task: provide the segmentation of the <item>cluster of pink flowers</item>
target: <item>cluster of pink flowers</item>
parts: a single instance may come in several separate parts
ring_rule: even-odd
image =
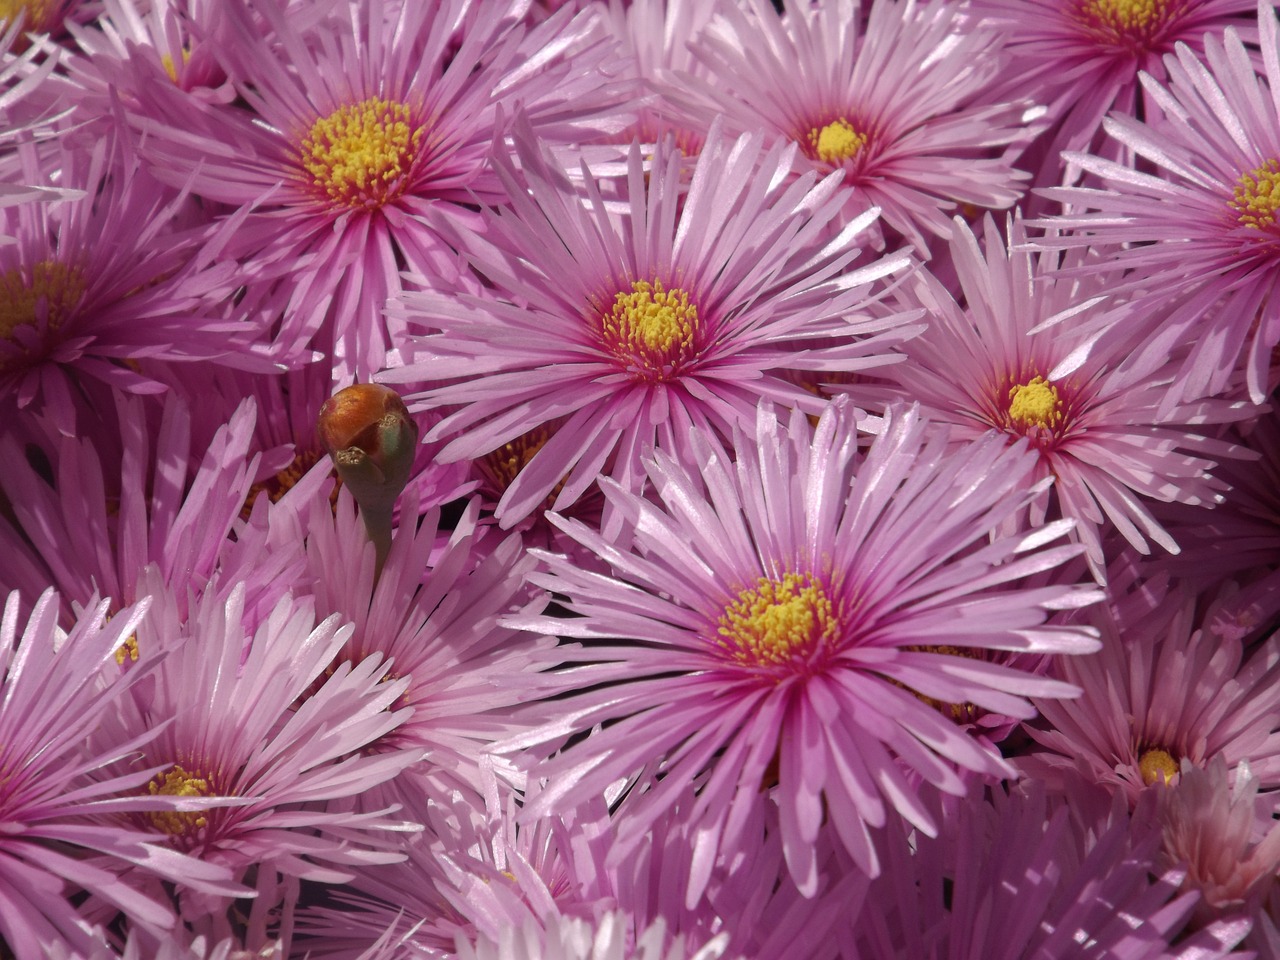
[[[1280,0],[37,0],[0,0],[0,957],[18,960],[837,960],[1280,959],[1280,424],[1270,399],[1280,380]]]

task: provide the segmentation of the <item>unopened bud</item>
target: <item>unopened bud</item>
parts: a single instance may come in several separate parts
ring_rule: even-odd
[[[367,383],[354,385],[341,390],[322,405],[317,420],[318,433],[342,480],[358,503],[365,527],[376,547],[380,572],[390,546],[392,517],[395,503],[410,478],[418,439],[418,429],[398,394],[387,386]]]

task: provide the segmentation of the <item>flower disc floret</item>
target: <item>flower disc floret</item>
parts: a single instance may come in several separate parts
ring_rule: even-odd
[[[1009,404],[1007,414],[1010,427],[1029,437],[1044,439],[1056,438],[1060,434],[1066,419],[1064,402],[1057,387],[1041,376],[1035,376],[1025,383],[1016,383],[1007,390]]]
[[[316,188],[337,204],[359,208],[381,206],[396,199],[402,194],[420,151],[424,130],[416,123],[412,109],[402,102],[378,98],[368,98],[357,103],[344,105],[314,123],[300,146],[300,160]]]
[[[49,328],[57,329],[79,304],[86,288],[83,272],[75,266],[52,260],[43,260],[26,269],[21,267],[11,268],[0,275],[0,337],[12,340],[14,332],[22,325],[36,325],[42,317]]]
[[[41,32],[49,30],[55,20],[52,9],[54,5],[50,0],[0,0],[0,26],[11,24],[21,15],[25,15],[24,26],[27,30]]]
[[[717,624],[717,642],[741,663],[763,667],[782,666],[810,660],[814,654],[831,647],[838,641],[841,630],[839,615],[821,580],[810,574],[788,573],[777,579],[760,577],[754,586],[744,589],[726,607]]]
[[[1084,0],[1079,7],[1079,18],[1090,31],[1111,42],[1143,44],[1151,39],[1167,20],[1168,0]]]
[[[695,356],[700,323],[697,307],[686,291],[678,287],[667,288],[660,280],[633,282],[629,290],[619,291],[615,296],[611,310],[601,316],[601,333],[607,348],[637,377],[649,380],[669,379]]]
[[[1010,402],[1009,415],[1016,422],[1025,426],[1051,426],[1061,419],[1060,409],[1061,403],[1057,390],[1042,377],[1037,376],[1027,383],[1013,386],[1009,391]]]
[[[321,458],[324,454],[316,449],[300,449],[291,461],[273,475],[252,485],[240,513],[241,519],[248,519],[258,495],[265,493],[272,504],[277,503],[292,490]],[[341,483],[340,479],[331,491],[330,503],[336,503],[337,493]]]
[[[1138,768],[1144,783],[1149,786],[1159,783],[1169,784],[1179,772],[1179,763],[1168,750],[1158,747],[1153,747],[1144,751],[1139,758]]]
[[[168,770],[155,776],[148,785],[149,794],[160,796],[201,797],[214,795],[215,791],[207,778],[186,770],[181,764],[175,764]],[[192,838],[208,826],[208,820],[204,812],[157,811],[149,814],[149,820],[157,828],[175,838]]]
[[[1234,197],[1228,204],[1240,225],[1249,229],[1277,231],[1277,211],[1280,207],[1280,160],[1272,158],[1239,178],[1234,189]]]
[[[809,131],[808,140],[811,153],[816,159],[834,164],[839,164],[846,160],[856,159],[867,145],[868,137],[842,116],[819,128],[815,126]]]

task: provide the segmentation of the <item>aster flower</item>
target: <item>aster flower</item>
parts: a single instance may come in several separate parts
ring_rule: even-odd
[[[427,439],[449,439],[440,455],[445,461],[482,456],[549,423],[561,422],[507,489],[495,513],[505,527],[522,520],[558,488],[553,505],[560,510],[580,499],[602,470],[629,488],[643,483],[639,453],[651,444],[672,452],[686,450],[689,429],[710,427],[728,435],[735,424],[750,423],[761,396],[819,413],[823,402],[781,375],[787,370],[858,370],[887,362],[888,346],[916,332],[904,316],[868,317],[857,312],[869,296],[871,282],[908,266],[905,253],[851,272],[845,268],[857,255],[856,238],[874,219],[866,216],[824,244],[838,211],[831,204],[840,175],[816,182],[816,173],[784,185],[795,149],[782,144],[766,149],[757,135],[728,140],[713,136],[699,157],[687,195],[682,194],[683,158],[668,140],[647,161],[639,144],[631,147],[622,213],[614,216],[595,179],[588,177],[586,198],[579,198],[524,124],[514,135],[527,193],[509,160],[495,158],[512,194],[513,213],[492,216],[484,244],[473,244],[472,262],[493,290],[482,296],[406,295],[409,319],[440,332],[415,338],[411,364],[382,377],[445,383],[419,397],[420,404],[447,410]]]
[[[981,437],[994,428],[1012,439],[1027,438],[1040,455],[1033,479],[1054,476],[1055,482],[1035,511],[1042,517],[1049,511],[1073,519],[1096,576],[1105,577],[1104,533],[1111,526],[1138,552],[1150,553],[1150,541],[1175,554],[1179,548],[1142,499],[1206,506],[1220,501],[1223,487],[1209,476],[1214,463],[1201,455],[1233,455],[1233,445],[1208,438],[1196,426],[1248,417],[1248,405],[1209,400],[1178,404],[1169,412],[1163,411],[1176,363],[1142,373],[1127,368],[1127,352],[1097,343],[1097,334],[1082,330],[1099,311],[1125,309],[1106,303],[1107,288],[1101,277],[1081,278],[1055,255],[1027,252],[1022,224],[1014,220],[1007,249],[991,217],[984,224],[983,243],[958,219],[951,251],[960,291],[955,299],[933,278],[921,271],[905,301],[923,305],[934,320],[926,333],[903,347],[909,361],[885,370],[905,396],[920,402],[930,419],[956,425],[955,439]],[[858,386],[848,391],[861,398]]]
[[[374,658],[332,666],[350,631],[333,616],[317,625],[309,605],[285,597],[252,635],[243,624],[244,587],[240,584],[224,603],[206,597],[183,624],[162,587],[150,592],[158,601],[136,631],[137,666],[146,667],[157,659],[156,682],[144,697],[135,697],[116,723],[104,726],[95,737],[106,740],[134,737],[141,730],[162,728],[143,753],[153,772],[146,789],[154,795],[223,798],[226,804],[201,813],[137,818],[137,826],[150,829],[173,849],[242,874],[252,867],[259,873],[330,882],[349,880],[349,866],[400,859],[375,838],[378,832],[407,828],[381,813],[359,814],[337,808],[334,803],[387,781],[420,757],[420,751],[392,750],[364,756],[363,748],[390,733],[409,713],[392,707],[404,692],[405,682],[387,678],[389,664]],[[187,904],[192,917],[216,909],[218,904]]]
[[[14,435],[0,436],[0,457],[9,465],[0,477],[0,488],[10,504],[12,522],[0,517],[0,536],[8,561],[0,567],[0,584],[56,583],[63,597],[65,618],[100,591],[121,606],[143,598],[144,567],[154,564],[154,575],[173,592],[184,615],[188,598],[197,599],[208,589],[225,598],[239,574],[253,573],[247,601],[254,618],[265,614],[284,593],[288,570],[301,571],[301,544],[264,543],[239,521],[255,475],[257,456],[249,453],[257,414],[253,399],[245,400],[203,445],[198,461],[192,433],[196,413],[176,396],[168,396],[158,414],[140,399],[121,397],[116,403],[118,450],[111,454],[105,428],[95,438],[58,436],[44,439],[49,475],[37,466]]]
[[[929,233],[944,238],[950,235],[949,210],[960,204],[999,208],[1011,206],[1021,194],[1024,175],[1000,156],[1002,147],[1028,135],[1029,102],[979,103],[1001,71],[1001,57],[993,54],[994,33],[970,27],[962,5],[943,1],[861,4],[856,0],[788,4],[781,19],[765,0],[723,5],[722,15],[703,31],[692,47],[700,73],[673,75],[662,91],[686,113],[686,123],[704,127],[719,113],[732,132],[755,131],[798,144],[793,169],[846,172],[840,199],[850,220],[863,209],[879,208],[886,224],[926,254]]]
[[[183,94],[172,84],[134,84],[142,109],[130,119],[145,134],[158,175],[191,182],[196,195],[228,205],[246,215],[234,245],[253,281],[247,305],[282,319],[276,347],[291,356],[314,344],[333,355],[336,380],[366,379],[388,362],[386,352],[401,330],[383,318],[384,303],[400,294],[402,269],[436,281],[457,279],[457,257],[420,217],[429,210],[474,230],[473,205],[503,199],[487,160],[501,106],[518,100],[549,136],[571,139],[618,107],[596,68],[609,49],[588,16],[572,20],[567,10],[532,29],[521,23],[516,0],[479,7],[468,0],[421,4],[374,0],[327,19],[292,17],[280,2],[254,3],[227,3],[218,56],[251,112],[211,106]]]
[[[550,571],[534,581],[564,596],[576,618],[522,618],[514,626],[594,641],[571,659],[593,662],[555,675],[563,689],[562,716],[503,746],[505,750],[564,748],[531,769],[548,785],[525,809],[529,817],[563,809],[641,771],[654,781],[629,795],[617,819],[616,859],[629,856],[684,789],[698,788],[698,801],[684,810],[700,850],[686,896],[696,903],[717,850],[730,854],[742,844],[744,826],[760,805],[777,803],[782,846],[790,875],[807,896],[818,890],[818,834],[831,831],[867,874],[879,869],[869,830],[897,814],[931,835],[937,827],[917,793],[930,787],[959,796],[967,790],[962,771],[1002,778],[1014,772],[1003,759],[916,695],[947,703],[968,702],[1012,717],[1032,716],[1026,696],[1069,697],[1070,686],[964,656],[963,651],[1089,652],[1095,647],[1092,629],[1048,623],[1049,611],[1091,603],[1099,594],[1083,586],[1006,589],[1021,577],[1053,568],[1079,551],[1073,546],[1048,547],[1070,524],[1055,523],[1026,536],[987,538],[1027,503],[1024,482],[1036,459],[1023,445],[1010,449],[996,436],[956,454],[911,411],[893,411],[865,459],[859,458],[847,411],[827,410],[814,430],[797,410],[784,430],[762,404],[754,436],[737,436],[738,463],[707,431],[695,432],[688,462],[657,452],[647,466],[659,502],[652,503],[607,482],[606,492],[626,521],[626,550],[579,524],[563,520],[565,531],[610,563],[614,577],[585,572],[552,555],[542,556]]]
[[[1199,54],[1206,34],[1220,34],[1230,26],[1252,40],[1258,34],[1253,16],[1257,0],[1159,0],[1137,3],[1121,0],[973,0],[966,6],[970,15],[983,25],[998,27],[1004,32],[1002,47],[1008,59],[998,96],[1027,96],[1049,105],[1048,118],[1053,130],[1044,147],[1040,184],[1047,186],[1059,182],[1062,151],[1083,151],[1093,146],[1108,112],[1151,119],[1158,115],[1158,108],[1139,83],[1140,72],[1162,82],[1166,79],[1163,58],[1181,43]]]
[[[1158,583],[1127,585],[1127,598],[1107,609],[1095,608],[1089,619],[1100,628],[1103,645],[1097,656],[1060,661],[1058,675],[1083,691],[1068,711],[1055,702],[1038,703],[1048,729],[1030,728],[1029,733],[1043,748],[1018,762],[1025,772],[1061,785],[1075,776],[1125,796],[1132,806],[1149,787],[1176,781],[1185,761],[1202,769],[1220,754],[1232,768],[1245,761],[1263,785],[1274,785],[1280,777],[1280,738],[1274,731],[1280,721],[1280,637],[1273,637],[1247,654],[1239,633],[1214,631],[1200,625],[1201,618],[1212,623],[1212,612],[1198,611],[1194,598],[1181,589],[1165,595]]]
[[[1184,887],[1201,892],[1207,906],[1217,912],[1243,908],[1257,909],[1280,871],[1280,826],[1273,822],[1274,803],[1258,794],[1260,781],[1252,775],[1247,762],[1230,772],[1224,756],[1218,753],[1207,766],[1201,767],[1184,758],[1177,784],[1161,794],[1160,819],[1163,830],[1162,853],[1168,862],[1185,870]]]
[[[101,382],[114,389],[141,394],[161,392],[161,385],[136,372],[126,361],[147,357],[175,361],[228,359],[260,370],[262,363],[250,359],[254,330],[245,322],[222,319],[209,296],[230,296],[230,265],[216,260],[217,239],[175,223],[181,203],[138,168],[125,149],[108,136],[83,154],[67,142],[58,142],[55,162],[43,165],[33,148],[19,149],[31,184],[51,183],[84,191],[85,197],[0,208],[0,235],[11,235],[16,242],[0,248],[0,396],[10,411],[38,405],[52,416],[62,432],[74,436],[87,380]]]
[[[619,41],[620,52],[627,56],[628,68],[644,98],[638,118],[632,127],[622,132],[618,141],[628,143],[634,138],[644,143],[659,143],[672,131],[682,151],[689,156],[697,155],[707,131],[701,124],[692,128],[682,122],[681,113],[665,100],[663,76],[672,71],[695,72],[699,69],[690,47],[703,29],[726,7],[736,0],[634,0],[625,5],[612,3],[602,13],[612,35]]]
[[[218,11],[221,5],[215,0],[104,0],[101,13],[89,27],[69,22],[66,27],[84,54],[69,61],[68,70],[80,91],[80,107],[107,113],[111,97],[128,93],[129,85],[145,78],[160,84],[167,80],[192,97],[212,103],[229,103],[236,94],[216,56],[219,28]]]
[[[332,511],[326,497],[316,497],[300,515],[300,532],[306,531],[307,575],[318,616],[338,615],[353,628],[333,662],[361,663],[371,656],[393,664],[392,671],[404,688],[395,705],[413,714],[367,752],[415,749],[422,760],[394,793],[414,792],[440,799],[460,790],[479,798],[481,780],[478,759],[492,742],[526,728],[511,715],[531,693],[532,676],[553,662],[548,642],[499,625],[502,614],[540,612],[547,599],[524,583],[534,561],[524,553],[518,534],[500,538],[492,527],[478,527],[475,505],[463,511],[452,531],[441,530],[441,511],[432,508],[420,518],[411,497],[405,516],[414,518],[398,527],[380,576],[376,576],[371,547],[345,491]],[[512,769],[502,771],[509,780],[520,780]]]
[[[1280,343],[1280,299],[1274,294],[1280,245],[1275,184],[1280,181],[1280,116],[1275,105],[1280,82],[1280,53],[1275,10],[1264,0],[1257,4],[1264,74],[1258,76],[1244,43],[1234,30],[1205,38],[1203,59],[1183,44],[1166,61],[1168,85],[1144,77],[1144,87],[1164,116],[1157,124],[1122,116],[1109,117],[1103,127],[1115,141],[1153,165],[1154,173],[1141,172],[1102,157],[1073,154],[1068,159],[1099,180],[1101,187],[1063,187],[1045,193],[1069,206],[1052,224],[1070,232],[1042,241],[1050,246],[1096,246],[1111,254],[1100,267],[1132,271],[1126,282],[1112,285],[1114,291],[1135,291],[1138,315],[1113,333],[1124,349],[1135,350],[1134,368],[1148,370],[1161,366],[1176,346],[1186,345],[1169,401],[1222,393],[1242,366],[1250,397],[1258,404],[1265,398],[1272,349]]]
[[[88,948],[92,941],[79,910],[68,897],[73,891],[85,891],[155,930],[174,925],[169,905],[144,893],[119,876],[129,867],[153,871],[172,879],[180,875],[195,889],[224,896],[244,893],[222,867],[198,863],[154,843],[150,831],[106,821],[111,816],[199,816],[199,812],[183,814],[172,800],[158,802],[146,795],[145,784],[154,771],[134,769],[114,777],[93,777],[94,773],[143,750],[159,731],[139,731],[139,735],[86,749],[86,738],[132,694],[149,671],[140,670],[103,684],[102,668],[117,654],[148,609],[145,603],[125,610],[104,625],[106,603],[97,604],[64,635],[57,628],[58,600],[51,590],[40,597],[24,627],[19,616],[17,594],[9,594],[0,623],[0,811],[0,933],[6,946],[18,957],[43,956],[41,944],[63,940],[73,947]]]

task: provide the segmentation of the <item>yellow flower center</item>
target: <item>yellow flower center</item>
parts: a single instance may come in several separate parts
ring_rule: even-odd
[[[1240,177],[1235,187],[1233,200],[1229,202],[1229,207],[1233,210],[1240,225],[1253,229],[1273,229],[1277,227],[1277,211],[1280,207],[1280,160],[1270,159],[1265,163]]]
[[[1161,748],[1153,748],[1145,751],[1139,758],[1139,769],[1143,782],[1149,786],[1157,783],[1168,784],[1179,772],[1179,767],[1173,756],[1167,751]]]
[[[809,574],[786,573],[781,579],[760,578],[755,586],[744,589],[725,609],[718,621],[718,644],[727,650],[740,662],[755,666],[780,666],[807,659],[822,646],[834,644],[839,639],[840,623],[835,609],[820,580]]]
[[[890,682],[914,695],[917,699],[958,723],[973,723],[984,713],[979,707],[970,702],[953,703],[932,698],[892,678]],[[908,645],[901,648],[907,651],[940,654],[986,662],[986,656],[981,650],[972,648],[963,648],[950,645]]]
[[[163,67],[172,82],[177,83],[179,78],[178,64],[170,53],[164,53],[161,58]],[[181,62],[182,66],[186,65],[190,58],[190,52],[189,48],[183,47],[181,51]]]
[[[139,650],[136,635],[130,635],[116,651],[114,655],[117,663],[122,667],[126,666],[126,662],[135,663],[139,658]]]
[[[1011,423],[1025,430],[1038,428],[1053,430],[1060,428],[1064,418],[1062,401],[1057,388],[1040,376],[1036,376],[1027,383],[1013,386],[1009,391],[1009,401],[1008,416]]]
[[[665,379],[678,373],[678,368],[693,357],[699,325],[698,310],[685,291],[677,287],[667,290],[661,280],[632,282],[630,291],[617,292],[611,311],[601,317],[603,340],[618,359],[646,379]]]
[[[311,449],[298,451],[290,463],[267,479],[256,483],[251,486],[240,513],[241,518],[247,520],[251,514],[253,505],[260,493],[266,493],[271,503],[278,503],[323,456],[322,452]],[[331,505],[336,505],[338,493],[341,486],[341,479],[336,477],[337,481],[330,494]]]
[[[151,795],[186,797],[196,797],[209,796],[215,793],[208,780],[189,772],[177,763],[169,771],[156,775],[148,785]],[[203,812],[155,811],[148,816],[155,827],[172,836],[188,836],[206,827],[207,819]]]
[[[55,330],[72,315],[85,293],[86,286],[82,271],[78,267],[51,260],[35,263],[31,268],[15,267],[0,274],[0,339],[14,340],[14,333],[22,326],[37,326],[42,318],[48,329]]]
[[[853,158],[864,148],[867,142],[867,136],[854,128],[845,117],[841,117],[820,128],[815,127],[810,130],[808,137],[811,150],[817,159],[834,164]]]
[[[412,110],[404,103],[378,98],[370,98],[354,104],[345,105],[315,122],[300,145],[301,165],[311,175],[314,186],[338,204],[355,207],[375,207],[392,201],[403,193],[420,149],[424,132],[415,122]]]
[[[524,468],[542,448],[550,438],[549,432],[543,428],[538,428],[503,445],[481,458],[478,465],[499,495],[509,487]]]
[[[39,32],[46,32],[52,24],[50,14],[51,0],[0,0],[0,24],[7,26],[17,19],[19,15],[25,13],[24,29]]]
[[[1085,0],[1081,8],[1082,14],[1097,25],[1109,28],[1117,34],[1129,34],[1143,31],[1154,23],[1162,21],[1166,12],[1167,0]]]

